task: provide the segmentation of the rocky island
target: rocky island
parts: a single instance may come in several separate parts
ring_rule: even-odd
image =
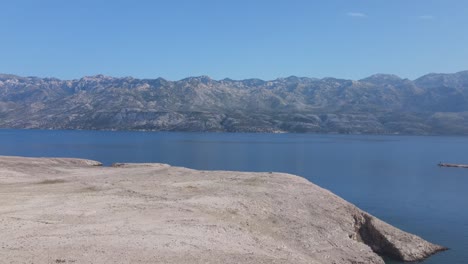
[[[200,171],[161,164],[116,164],[111,167],[103,167],[99,162],[79,159],[47,158],[0,157],[0,259],[5,263],[306,263],[365,264],[384,263],[381,255],[404,261],[418,261],[445,249],[394,227],[361,210],[330,192],[315,185],[301,177],[280,173],[256,173],[221,171]]]

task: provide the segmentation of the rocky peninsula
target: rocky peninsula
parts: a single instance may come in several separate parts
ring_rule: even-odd
[[[79,159],[48,158],[0,157],[0,257],[3,263],[304,263],[365,264],[384,263],[381,254],[403,261],[418,261],[445,249],[383,222],[330,192],[315,185],[301,177],[282,173],[256,173],[221,171],[201,171],[160,164],[116,164],[111,167],[103,167],[99,162]]]

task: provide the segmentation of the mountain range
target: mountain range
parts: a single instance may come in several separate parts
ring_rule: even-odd
[[[451,74],[428,74],[415,80],[403,79],[395,75],[377,74],[361,80],[351,80],[332,78],[310,78],[294,76],[267,81],[258,79],[234,80],[230,79],[214,80],[206,76],[192,77],[172,82],[161,78],[154,79],[118,78],[101,75],[92,76],[74,80],[62,80],[54,78],[22,77],[14,75],[0,74],[0,128],[118,130],[192,131],[235,132],[290,132],[313,133],[387,134],[444,135],[468,135],[468,71]]]

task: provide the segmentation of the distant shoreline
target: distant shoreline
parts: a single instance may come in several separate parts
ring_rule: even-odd
[[[247,134],[258,135],[265,134],[272,135],[276,134],[280,135],[282,134],[301,135],[334,136],[332,135],[343,136],[390,136],[419,137],[459,137],[464,138],[468,137],[468,135],[462,134],[413,134],[387,133],[389,134],[382,133],[378,134],[354,133],[314,133],[310,132],[306,133],[302,132],[245,132],[237,131],[239,132],[219,131],[183,131],[149,130],[130,130],[108,129],[65,129],[31,128],[0,128],[0,131],[5,131],[9,130],[14,131],[58,131],[71,132],[75,131],[77,132],[81,131],[86,132],[119,132],[123,133],[128,132],[139,132],[146,133],[144,132],[165,133],[188,133],[195,134],[199,133],[204,134]]]

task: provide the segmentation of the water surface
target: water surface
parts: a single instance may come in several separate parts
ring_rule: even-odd
[[[357,135],[264,134],[194,133],[122,132],[98,131],[0,130],[0,155],[11,155],[45,157],[77,157],[98,160],[107,165],[117,162],[156,162],[199,169],[215,170],[266,171],[288,172],[302,176],[319,185],[330,190],[374,215],[402,229],[418,235],[432,242],[446,246],[452,249],[425,260],[425,264],[445,263],[454,264],[468,264],[468,169],[440,168],[435,165],[439,162],[468,163],[468,137],[369,136]]]

